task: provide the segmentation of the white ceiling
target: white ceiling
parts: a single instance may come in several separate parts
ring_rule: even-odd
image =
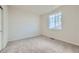
[[[60,6],[54,5],[10,5],[9,8],[17,8],[18,10],[22,10],[28,12],[37,14],[41,15],[52,11],[56,8]]]

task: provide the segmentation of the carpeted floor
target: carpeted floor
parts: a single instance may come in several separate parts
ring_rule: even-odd
[[[13,41],[8,43],[7,47],[0,52],[3,53],[76,53],[77,52],[78,54],[79,50],[79,46],[74,45],[67,43],[57,40],[53,40],[43,36],[41,36],[37,37],[28,39],[19,40]]]

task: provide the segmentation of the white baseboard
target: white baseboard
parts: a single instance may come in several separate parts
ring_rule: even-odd
[[[32,35],[27,37],[27,36],[22,37],[14,38],[10,40],[10,39],[7,41],[12,41],[19,40],[31,38],[36,37],[41,35],[39,34],[37,35]]]

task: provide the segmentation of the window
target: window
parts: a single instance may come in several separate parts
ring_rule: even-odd
[[[61,19],[62,17],[62,13],[58,12],[60,13],[52,14],[54,15],[49,15],[49,29],[60,29],[61,31],[62,27]]]

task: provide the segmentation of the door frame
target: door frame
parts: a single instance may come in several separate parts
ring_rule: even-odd
[[[1,32],[1,44],[0,51],[2,49],[2,45],[3,35],[3,9],[0,5],[1,13],[1,28],[2,28],[0,32]]]

